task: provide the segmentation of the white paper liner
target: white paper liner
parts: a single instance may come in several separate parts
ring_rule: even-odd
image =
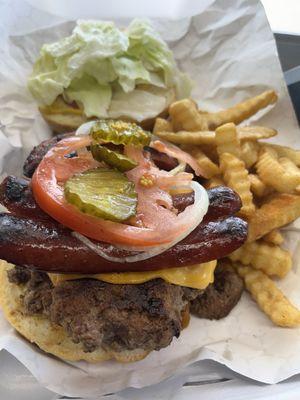
[[[168,348],[153,353],[144,360],[134,364],[120,364],[111,361],[99,364],[88,364],[84,362],[69,364],[46,355],[19,337],[0,314],[0,349],[6,349],[25,365],[44,386],[63,395],[92,397],[130,387],[141,388],[161,381],[176,373],[177,377],[165,392],[165,399],[173,393],[176,383],[180,386],[184,381],[179,372],[182,368],[198,360],[212,359],[247,377],[266,383],[276,383],[300,372],[300,329],[284,329],[275,327],[258,309],[248,295],[244,294],[239,304],[228,317],[220,321],[209,321],[192,318],[190,325]],[[260,114],[259,124],[274,127],[281,133],[274,141],[294,146],[299,144],[299,131],[281,71],[274,40],[261,5],[256,0],[201,1],[201,14],[193,17],[175,21],[156,19],[153,23],[170,45],[181,68],[189,73],[196,82],[194,94],[201,108],[213,111],[230,105],[270,88],[275,88],[279,95],[279,101],[276,107]],[[12,173],[21,174],[22,163],[29,150],[50,134],[26,88],[26,78],[42,44],[53,41],[70,32],[75,23],[67,22],[51,28],[35,31],[33,29],[53,25],[59,19],[27,6],[29,18],[4,22],[3,35],[0,36],[0,121],[0,169],[2,175]],[[300,306],[300,237],[298,228],[295,223],[293,228],[286,230],[286,247],[293,251],[294,268],[287,278],[277,283],[291,300]],[[129,21],[117,20],[122,26]],[[197,371],[190,366],[188,372]]]

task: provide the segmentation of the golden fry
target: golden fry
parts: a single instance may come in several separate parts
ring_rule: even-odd
[[[202,129],[215,129],[220,126],[226,123],[232,122],[238,124],[255,114],[260,110],[276,102],[278,98],[276,93],[272,90],[268,90],[255,97],[248,99],[243,102],[237,104],[230,108],[214,113],[207,113],[202,116],[206,118],[206,126],[202,125]]]
[[[173,124],[179,129],[190,131],[207,130],[206,125],[205,117],[203,118],[198,112],[197,106],[193,100],[189,99],[185,99],[174,102],[170,105],[169,109],[169,113],[172,119]]]
[[[220,156],[223,153],[229,153],[234,155],[240,157],[241,150],[240,146],[240,142],[235,124],[229,123],[221,126],[216,129],[215,136],[215,140],[217,147],[217,151]]]
[[[239,274],[244,280],[246,288],[250,293],[261,309],[273,322],[276,325],[283,327],[294,327],[300,325],[300,312],[284,295],[272,280],[266,275],[263,272],[255,270],[250,267],[244,267],[238,266],[237,270]]]
[[[247,243],[232,253],[228,256],[231,261],[238,261],[245,265],[251,264],[252,267],[258,270],[262,271],[266,274],[270,276],[276,276],[282,278],[290,271],[292,265],[292,261],[290,253],[286,250],[282,249],[278,246],[265,243],[262,241],[258,242]]]
[[[289,174],[294,174],[300,176],[300,170],[293,161],[286,157],[280,157],[278,160],[278,161],[280,164],[285,170],[285,171],[291,173]]]
[[[202,150],[214,163],[219,164],[219,158],[216,147],[215,145],[205,144],[201,144],[201,145],[196,148],[198,148]]]
[[[270,191],[270,190],[260,179],[256,174],[249,174],[250,184],[250,188],[253,194],[257,197],[263,197],[267,195]]]
[[[275,229],[290,223],[300,216],[300,196],[289,194],[277,194],[268,202],[262,205],[248,221],[248,237],[247,241],[250,242],[262,237],[271,231]]]
[[[245,164],[247,169],[251,168],[257,161],[258,159],[258,153],[259,145],[254,141],[244,141],[241,147],[240,157],[244,162]]]
[[[215,145],[215,132],[211,131],[191,132],[184,131],[180,131],[175,133],[173,132],[158,132],[156,135],[165,140],[176,144],[197,145],[203,145],[201,144],[210,145]]]
[[[265,184],[269,185],[279,192],[285,193],[294,191],[296,187],[300,184],[300,174],[290,170],[288,170],[280,164],[277,154],[275,150],[270,148],[263,148],[260,154],[256,167],[258,175]]]
[[[201,149],[196,147],[190,146],[187,146],[183,147],[183,150],[188,152],[189,153],[194,157],[201,168],[205,175],[208,179],[214,176],[215,175],[220,174],[220,170],[219,167],[208,158]]]
[[[229,255],[228,259],[235,263],[241,263],[236,266],[239,274],[244,280],[247,289],[267,316],[278,326],[291,327],[300,325],[300,310],[293,306],[268,276],[284,277],[292,267],[291,253],[279,247],[284,240],[278,228],[291,222],[300,216],[300,195],[288,193],[300,193],[300,150],[295,150],[288,147],[258,142],[258,140],[272,137],[278,134],[276,130],[259,126],[235,126],[260,110],[277,101],[277,94],[272,89],[225,110],[213,113],[199,110],[197,105],[192,99],[184,99],[171,104],[169,111],[172,122],[158,118],[155,124],[154,133],[163,139],[179,145],[194,157],[209,178],[204,185],[207,189],[226,184],[240,195],[242,202],[241,215],[247,219],[249,225],[247,243]],[[249,174],[248,169],[252,171],[255,165],[256,173]],[[261,207],[256,209],[253,199],[254,194],[256,205]]]
[[[200,131],[190,132],[183,130],[176,132],[172,132],[162,131],[156,132],[157,136],[158,136],[167,141],[169,141],[175,144],[200,145],[216,146],[215,133],[214,131]],[[256,126],[251,127],[237,127],[238,136],[241,141],[254,141],[263,138],[269,138],[274,136],[278,133],[273,129]]]
[[[255,212],[255,206],[253,202],[253,198],[252,194],[250,190],[250,182],[248,172],[243,161],[239,160],[238,158],[231,154],[227,153],[220,154],[220,168],[222,172],[225,183],[239,194],[241,198],[242,202],[242,207],[240,211],[241,214],[248,217]]]
[[[264,146],[264,147],[271,148],[275,150],[279,157],[284,157],[288,158],[299,167],[300,167],[300,150],[296,150],[286,146],[283,146],[275,144],[271,144],[264,142],[260,144]]]
[[[284,239],[282,235],[278,229],[274,229],[261,238],[266,242],[269,243],[276,245],[281,245],[284,241]]]
[[[300,170],[292,160],[286,157],[282,157],[278,160],[280,164],[285,170],[285,171],[293,175],[298,177],[299,180],[300,178]],[[295,190],[296,193],[300,193],[300,185],[297,185],[294,190]]]
[[[171,121],[166,120],[162,118],[156,118],[153,130],[153,134],[157,134],[159,132],[172,132],[173,129]]]
[[[190,99],[183,99],[171,104],[169,108],[169,113],[172,119],[177,126],[182,127],[183,130],[193,131],[204,130],[213,130],[222,125],[231,122],[238,124],[244,120],[249,118],[260,110],[277,101],[277,94],[272,90],[263,92],[259,95],[237,104],[230,108],[213,113],[198,110],[196,104]]]
[[[260,126],[240,126],[242,127],[237,127],[237,128],[239,135],[240,140],[245,141],[243,140],[257,141],[255,140],[265,139],[273,137],[277,135],[277,131],[271,128],[268,128]]]

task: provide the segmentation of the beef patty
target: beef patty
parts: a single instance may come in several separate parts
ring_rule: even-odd
[[[8,271],[8,278],[10,282],[19,285],[25,285],[26,290],[21,299],[26,313],[30,315],[39,314],[45,315],[50,321],[63,327],[74,342],[82,344],[84,351],[91,352],[99,347],[117,352],[125,350],[143,349],[147,351],[158,350],[169,345],[174,337],[178,337],[183,327],[183,314],[190,302],[191,312],[201,318],[218,319],[225,317],[229,313],[239,300],[243,290],[243,282],[231,267],[222,262],[218,264],[215,273],[215,281],[202,291],[169,284],[160,279],[155,279],[142,284],[133,285],[125,284],[119,285],[107,283],[92,279],[85,279],[62,282],[54,287],[47,274],[43,272],[32,271],[26,268],[17,266]]]
[[[213,283],[208,286],[202,294],[190,302],[190,309],[192,313],[201,318],[211,319],[220,319],[227,316],[237,303],[239,300],[243,291],[243,281],[234,270],[234,269],[223,261],[218,263],[218,265],[215,271],[215,278]]]
[[[105,350],[118,351],[140,349],[149,351],[158,350],[169,345],[174,337],[178,337],[182,328],[182,315],[188,305],[189,301],[199,295],[200,291],[169,284],[160,279],[156,279],[142,284],[134,285],[115,285],[91,279],[83,279],[63,282],[54,287],[46,273],[32,271],[22,267],[16,267],[8,272],[9,281],[19,285],[26,285],[26,291],[22,298],[24,309],[27,314],[42,314],[49,318],[52,322],[63,327],[75,343],[82,343],[83,349],[87,352],[91,352],[101,346]]]

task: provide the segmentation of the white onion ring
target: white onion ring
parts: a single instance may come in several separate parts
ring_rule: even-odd
[[[89,135],[90,133],[91,128],[94,126],[97,121],[93,120],[91,121],[87,121],[89,122],[84,123],[78,127],[75,133],[75,136],[78,136]]]
[[[146,251],[140,248],[141,253],[133,256],[123,257],[113,257],[109,256],[99,248],[99,246],[86,237],[76,232],[73,232],[73,236],[74,236],[88,247],[97,254],[102,257],[109,261],[114,262],[125,263],[129,263],[141,261],[151,258],[160,254],[164,252],[175,245],[186,237],[200,224],[208,210],[209,202],[208,196],[206,190],[198,182],[192,181],[191,183],[191,187],[194,191],[194,197],[195,199],[193,205],[187,207],[194,207],[195,215],[194,222],[185,232],[180,235],[174,240],[165,245],[155,247],[150,250]],[[124,247],[117,246],[120,248],[130,251],[137,251],[136,248]]]

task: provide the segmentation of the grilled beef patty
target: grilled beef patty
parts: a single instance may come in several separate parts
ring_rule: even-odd
[[[22,302],[26,313],[30,315],[39,314],[45,315],[50,321],[63,327],[75,343],[81,343],[85,352],[92,352],[99,347],[118,352],[125,350],[143,349],[147,351],[158,350],[169,345],[174,337],[178,337],[182,329],[182,315],[189,303],[191,312],[201,318],[218,319],[225,317],[229,313],[239,300],[243,290],[243,282],[232,268],[222,262],[215,270],[215,281],[202,291],[169,284],[160,279],[155,279],[145,283],[135,285],[123,284],[119,285],[107,283],[92,279],[84,279],[62,282],[54,287],[51,281],[46,273],[34,271],[24,267],[16,266],[7,273],[10,282],[19,285],[26,285],[25,293],[22,297]]]
[[[220,319],[226,317],[238,302],[242,294],[244,285],[243,286],[243,281],[234,270],[232,267],[224,262],[217,265],[215,272],[215,277],[214,282],[210,284],[202,294],[191,301],[190,306],[191,313],[198,317],[212,320],[215,319]]]
[[[26,285],[26,291],[22,299],[26,314],[42,314],[46,316],[54,323],[63,327],[75,343],[81,343],[86,352],[92,352],[100,346],[106,350],[120,351],[125,350],[143,349],[149,351],[158,350],[169,345],[174,337],[178,337],[182,328],[182,314],[186,308],[189,301],[198,295],[199,291],[169,284],[160,279],[156,279],[139,285],[115,285],[91,279],[83,279],[63,282],[54,287],[46,273],[31,271],[22,267],[16,267],[8,272],[9,281],[16,284]]]

